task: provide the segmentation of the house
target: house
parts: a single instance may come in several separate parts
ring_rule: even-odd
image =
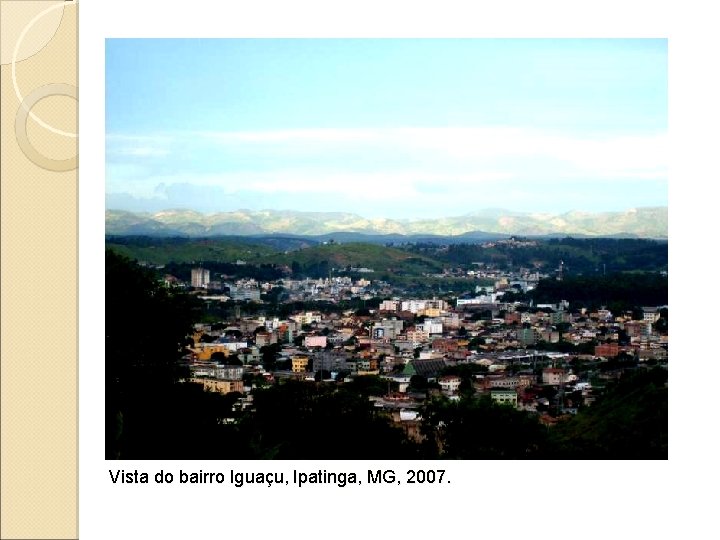
[[[643,307],[643,321],[645,322],[654,323],[660,318],[660,314],[657,309],[658,308],[652,307]]]
[[[301,373],[307,371],[309,362],[309,358],[306,356],[296,356],[291,359],[292,371],[295,373]]]
[[[516,331],[516,336],[517,340],[521,345],[526,346],[530,346],[535,345],[536,341],[535,331],[531,328],[521,328]]]
[[[448,375],[439,378],[438,382],[443,392],[450,394],[454,394],[458,392],[461,381],[460,377],[453,375]]]
[[[277,342],[277,337],[274,333],[262,332],[258,332],[255,336],[255,343],[257,347],[261,347],[269,345]]]
[[[398,392],[402,394],[406,392],[410,382],[410,376],[403,374],[395,374],[395,375],[383,377],[393,381],[398,384]]]
[[[492,378],[488,378],[491,388],[497,388],[514,389],[520,385],[520,381],[519,377],[511,377],[501,376],[503,377]]]
[[[304,338],[304,346],[307,348],[316,347],[325,348],[327,345],[327,337],[323,335],[309,335]]]
[[[495,403],[512,405],[513,407],[517,407],[517,394],[516,390],[512,389],[502,388],[493,388],[490,392],[491,398]]]
[[[242,380],[226,380],[202,378],[191,378],[190,382],[202,384],[204,389],[214,392],[218,392],[224,394],[231,392],[244,392],[244,386]]]
[[[595,346],[594,352],[595,356],[609,358],[617,357],[620,351],[618,343],[614,342],[605,343]]]
[[[521,373],[518,377],[518,386],[524,388],[532,385],[536,383],[537,379],[535,375],[531,374]]]
[[[403,370],[403,374],[411,376],[418,375],[428,378],[434,378],[438,376],[441,371],[447,365],[443,359],[413,359],[408,362]]]
[[[544,368],[542,374],[542,380],[543,384],[550,385],[559,385],[563,382],[564,378],[564,370],[557,368]]]
[[[214,353],[221,353],[225,354],[227,351],[227,349],[224,345],[215,343],[212,344],[202,343],[197,347],[190,349],[193,354],[193,357],[198,361],[202,362],[210,360]]]
[[[445,353],[450,352],[457,351],[459,347],[458,340],[449,339],[445,338],[438,338],[433,340],[431,346],[434,351],[445,352]]]

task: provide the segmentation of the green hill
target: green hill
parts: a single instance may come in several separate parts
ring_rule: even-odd
[[[375,273],[407,274],[412,275],[441,271],[443,265],[437,259],[415,254],[403,250],[367,243],[349,243],[347,244],[327,244],[285,253],[269,255],[260,259],[259,263],[272,263],[290,266],[295,262],[305,268],[322,265],[330,269],[363,268],[373,269]]]
[[[332,271],[344,271],[350,268],[366,268],[374,271],[368,275],[377,279],[379,274],[406,275],[412,276],[442,271],[442,263],[433,258],[399,249],[366,243],[357,243],[314,245],[300,241],[295,242],[300,249],[281,251],[265,244],[263,239],[251,244],[248,238],[228,237],[217,237],[205,239],[189,238],[107,237],[106,246],[117,253],[132,259],[153,264],[194,264],[202,262],[234,263],[240,260],[250,265],[279,265],[301,270],[304,275],[326,276]]]
[[[207,261],[234,263],[240,260],[251,263],[276,253],[276,250],[264,245],[241,241],[236,238],[215,238],[209,239],[187,238],[173,238],[139,237],[107,237],[106,242],[106,247],[128,258],[153,264],[167,264],[171,262],[182,263],[196,263]]]

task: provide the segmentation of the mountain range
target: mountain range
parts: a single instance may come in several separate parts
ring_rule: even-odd
[[[556,235],[601,236],[617,236],[665,239],[668,233],[668,207],[643,207],[614,212],[584,212],[574,211],[558,214],[517,212],[499,209],[487,209],[460,216],[430,219],[370,219],[352,213],[267,210],[254,211],[246,210],[208,214],[183,209],[169,210],[153,213],[136,213],[119,210],[106,210],[106,235],[186,236],[247,235],[289,234],[294,235],[322,235],[343,232],[370,235],[432,235],[443,236],[492,234],[533,236]]]

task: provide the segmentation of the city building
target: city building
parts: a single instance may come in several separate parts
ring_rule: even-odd
[[[609,358],[616,357],[620,352],[619,344],[615,342],[605,343],[595,346],[594,352],[595,356]]]
[[[491,398],[495,403],[511,405],[514,407],[517,407],[517,394],[516,390],[512,389],[500,388],[493,388],[490,392]]]
[[[202,268],[193,268],[191,271],[191,283],[192,287],[197,288],[207,288],[210,281],[210,274],[209,270]]]
[[[296,356],[291,359],[292,372],[299,373],[307,371],[309,362],[309,358],[306,356]]]
[[[564,378],[564,370],[557,368],[547,368],[542,371],[542,380],[543,384],[552,385],[559,385],[563,382]]]
[[[458,392],[461,381],[460,377],[453,375],[448,375],[439,378],[438,382],[443,392],[450,394],[454,394]]]
[[[202,384],[204,389],[214,392],[218,392],[224,394],[231,392],[244,392],[244,386],[242,380],[224,380],[204,378],[191,378],[190,382]]]

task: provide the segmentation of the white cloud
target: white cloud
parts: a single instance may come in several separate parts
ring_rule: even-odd
[[[550,133],[526,128],[495,126],[491,127],[456,128],[316,129],[220,132],[206,131],[133,137],[126,135],[110,135],[110,139],[115,141],[145,143],[127,148],[119,147],[117,152],[129,155],[166,155],[168,145],[181,144],[185,147],[215,145],[226,151],[235,150],[251,157],[255,151],[277,156],[279,160],[290,155],[318,156],[318,163],[332,163],[332,152],[366,155],[371,161],[374,153],[386,154],[396,150],[399,164],[413,154],[425,160],[436,160],[440,166],[449,160],[465,166],[482,166],[499,159],[525,160],[542,158],[557,164],[578,168],[592,176],[609,174],[639,177],[666,174],[668,149],[666,134],[627,136],[578,137],[567,134]]]
[[[142,157],[146,156],[151,157],[160,157],[169,155],[170,151],[166,149],[147,146],[142,147],[135,147],[115,148],[108,152],[110,155],[125,156],[133,156]]]
[[[448,204],[454,201],[483,200],[493,204],[546,197],[550,190],[559,198],[599,197],[599,183],[647,182],[650,190],[666,190],[668,144],[665,134],[582,137],[531,129],[499,126],[466,128],[314,129],[292,130],[217,132],[212,131],[141,135],[113,134],[108,137],[108,192],[146,196],[162,185],[182,184],[220,188],[227,194],[246,193],[261,197],[294,196],[300,205],[314,197],[329,200],[353,200],[366,206],[381,197],[411,205],[436,201]],[[148,164],[143,175],[134,174],[125,176],[117,164]],[[179,166],[176,156],[183,160]]]

